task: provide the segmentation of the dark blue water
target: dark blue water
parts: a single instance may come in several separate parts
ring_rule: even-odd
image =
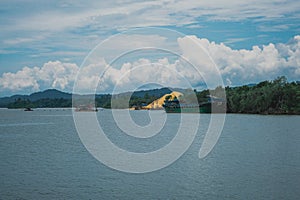
[[[227,115],[225,125],[221,137],[212,152],[206,158],[199,160],[198,154],[203,138],[205,128],[201,128],[189,150],[179,159],[171,165],[158,171],[144,174],[131,174],[117,171],[109,168],[97,161],[85,148],[78,137],[70,110],[36,110],[32,112],[26,112],[19,110],[6,110],[0,110],[0,199],[298,199],[300,195],[300,116],[270,116],[248,115]],[[174,130],[181,119],[175,114],[168,115],[164,132],[170,134],[161,134],[153,138],[152,144],[149,140],[140,139],[128,140],[115,125],[108,111],[102,111],[97,113],[100,123],[110,131],[109,138],[121,147],[136,151],[140,148],[144,150],[151,150],[159,148],[170,141],[174,134]],[[150,122],[146,111],[133,111],[132,115],[138,124],[146,124]],[[202,116],[204,122],[209,119],[209,115]]]

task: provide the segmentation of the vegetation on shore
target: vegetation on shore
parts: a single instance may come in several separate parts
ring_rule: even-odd
[[[228,87],[225,88],[226,92],[227,100],[227,112],[234,113],[242,113],[265,114],[300,114],[300,82],[287,82],[287,78],[283,76],[271,81],[263,81],[256,85],[252,86],[244,86],[232,88]]]
[[[300,82],[288,82],[286,77],[282,76],[272,81],[264,81],[252,86],[229,87],[225,87],[227,104],[227,113],[240,113],[263,114],[300,114]],[[111,108],[111,102],[113,102],[113,108],[129,108],[135,106],[144,106],[164,95],[152,93],[150,94],[146,91],[141,95],[134,95],[134,93],[126,93],[122,95],[111,95],[109,94],[96,96],[96,107]],[[44,98],[33,101],[26,99],[18,98],[13,102],[9,103],[5,106],[8,108],[27,108],[25,107],[36,108],[38,107],[43,108],[68,107],[72,107],[72,98]],[[218,86],[216,89],[199,91],[188,89],[183,92],[185,99],[189,99],[189,95],[196,96],[199,103],[207,101],[207,96],[211,95],[219,97],[220,91],[224,91],[224,89]]]

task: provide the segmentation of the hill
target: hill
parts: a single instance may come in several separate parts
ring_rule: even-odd
[[[72,94],[64,92],[54,89],[49,89],[47,90],[33,93],[29,95],[15,95],[8,97],[4,97],[0,98],[0,107],[5,108],[12,108],[35,107],[71,107]],[[161,89],[156,89],[144,90],[132,92],[126,92],[118,94],[113,95],[115,98],[130,97],[134,99],[141,99],[149,97],[153,99],[157,99],[165,94],[172,92],[172,90],[168,88],[159,88]],[[96,94],[96,100],[99,104],[99,106],[109,107],[108,99],[109,101],[112,95],[109,94]],[[81,95],[84,96],[90,96],[88,95]],[[103,104],[107,104],[106,106]]]
[[[265,81],[255,84],[233,87],[225,87],[226,96],[219,98],[226,98],[227,104],[227,112],[232,113],[270,114],[300,114],[300,82],[287,82],[286,77],[279,77],[272,81]],[[196,95],[199,104],[207,101],[207,96],[212,95],[218,97],[219,89],[223,90],[220,86],[213,90],[195,91],[191,89],[178,89],[164,88],[121,93],[119,94],[97,94],[95,97],[95,102],[97,107],[109,108],[116,108],[120,109],[125,108],[141,108],[147,106],[151,109],[160,109],[164,99],[164,95],[172,93],[172,91],[176,91],[182,93],[186,102],[189,103],[189,97]],[[16,95],[9,97],[0,98],[0,107],[13,108],[24,108],[28,107],[35,108],[40,107],[44,108],[65,107],[72,107],[72,94],[52,89],[39,92],[37,92],[30,95]],[[91,95],[80,95],[84,99]]]
[[[43,99],[72,99],[72,94],[63,92],[55,89],[49,89],[47,90],[33,93],[29,95],[12,95],[14,96],[0,98],[0,107],[7,107],[8,105],[9,104],[14,103],[14,102],[19,100],[26,101],[37,101]]]

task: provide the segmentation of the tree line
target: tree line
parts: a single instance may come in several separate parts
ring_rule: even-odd
[[[245,113],[268,114],[300,114],[300,82],[287,82],[287,78],[283,76],[271,81],[263,81],[256,85],[252,86],[246,86],[236,87],[232,88],[228,87],[225,88],[227,100],[227,112],[234,113]]]
[[[224,88],[218,87],[213,90],[205,90],[201,91],[191,90],[187,90],[184,94],[185,99],[188,101],[189,97],[196,96],[199,104],[207,101],[209,95],[225,98],[227,102],[227,113],[240,113],[263,114],[300,114],[300,82],[288,82],[286,77],[283,76],[271,81],[264,81],[251,86],[227,87]],[[109,94],[97,96],[94,103],[96,107],[111,108],[123,108],[127,108],[135,106],[141,107],[150,103],[157,99],[156,96],[145,93],[144,97],[130,96],[114,96]],[[38,108],[36,107],[43,108],[72,107],[72,99],[66,99],[60,98],[52,99],[46,98],[34,101],[18,98],[14,102],[7,105],[8,108]],[[225,88],[226,97],[221,95],[220,95]]]

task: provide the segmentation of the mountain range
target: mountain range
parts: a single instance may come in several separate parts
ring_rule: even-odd
[[[15,95],[8,97],[4,97],[0,98],[0,107],[7,107],[7,105],[14,102],[18,100],[27,100],[32,102],[44,99],[60,99],[71,100],[72,98],[72,93],[63,92],[55,89],[46,89],[48,90],[33,93],[29,95]],[[157,97],[158,98],[173,91],[173,89],[167,88],[159,88],[161,89],[156,89],[144,90],[132,92],[126,92],[113,95],[120,97],[129,95],[133,97],[137,97],[141,98],[145,96],[145,95]],[[96,98],[100,98],[105,95],[108,95],[106,94],[95,94]],[[176,90],[183,91],[186,89],[176,89]]]

